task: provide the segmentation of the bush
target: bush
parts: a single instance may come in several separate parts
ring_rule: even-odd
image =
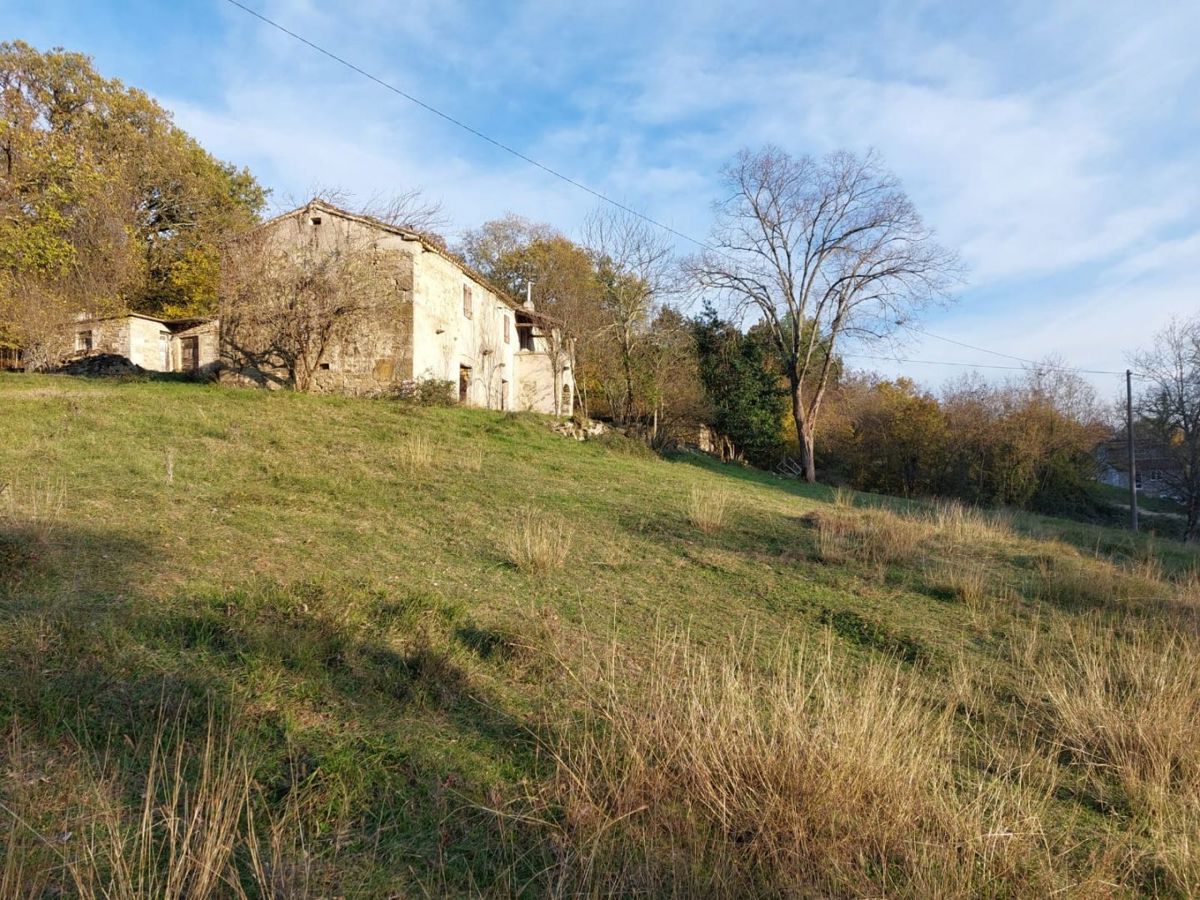
[[[457,400],[454,381],[433,378],[407,379],[385,394],[388,398],[423,407],[447,407],[456,405]]]

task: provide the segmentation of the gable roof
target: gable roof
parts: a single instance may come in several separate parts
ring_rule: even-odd
[[[455,254],[439,246],[419,231],[391,224],[370,216],[354,213],[317,198],[313,198],[305,205],[276,216],[263,223],[254,230],[268,227],[286,219],[316,211],[335,216],[409,240],[419,242],[423,250],[434,253],[449,262],[470,278],[493,293],[510,308],[550,320],[550,318],[529,309],[482,273],[470,266]]]

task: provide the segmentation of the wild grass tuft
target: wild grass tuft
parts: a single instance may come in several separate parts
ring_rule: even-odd
[[[1072,640],[1064,646],[1050,648],[1043,640],[1027,657],[1029,682],[1044,701],[1045,727],[1054,745],[1068,755],[1073,767],[1083,772],[1090,791],[1125,809],[1130,821],[1146,835],[1151,867],[1166,874],[1164,888],[1184,896],[1200,895],[1200,666],[1200,641],[1194,627],[1180,629],[1137,621],[1129,627],[1085,620],[1072,627]]]
[[[397,443],[396,448],[397,461],[404,472],[409,475],[416,475],[426,470],[432,465],[434,457],[434,448],[429,436],[422,432],[418,432],[404,435]]]
[[[119,750],[145,751],[145,770],[131,771],[118,750],[62,742],[56,760],[32,760],[23,752],[20,731],[12,730],[7,754],[10,766],[23,760],[27,765],[9,773],[20,780],[20,788],[8,791],[0,814],[6,819],[0,831],[8,848],[0,872],[4,896],[27,895],[34,891],[97,900],[240,898],[308,895],[307,874],[312,865],[299,821],[299,791],[274,811],[255,811],[261,805],[245,752],[237,748],[232,727],[220,724],[211,712],[199,741],[186,739],[182,725],[163,711],[146,747],[134,745]],[[69,778],[70,795],[52,789],[52,782]],[[52,820],[54,832],[41,830]],[[138,787],[131,797],[130,778]]]
[[[836,563],[860,563],[870,566],[912,562],[919,556],[922,541],[928,535],[928,526],[919,521],[903,517],[881,509],[851,511],[831,510],[812,513],[807,520],[816,527],[816,548],[818,558],[825,562]]]
[[[831,498],[832,505],[837,509],[850,509],[856,507],[856,495],[854,491],[842,486],[838,486],[833,492]]]
[[[511,563],[521,571],[532,574],[544,574],[562,568],[569,555],[574,532],[573,528],[558,515],[526,508],[517,520],[503,535],[502,544]]]
[[[65,508],[66,491],[61,483],[48,481],[31,484],[15,482],[0,483],[0,523],[23,530],[34,540],[43,542],[48,539],[60,522]]]
[[[705,534],[715,534],[723,527],[728,505],[728,495],[724,491],[709,489],[696,485],[691,488],[688,505],[688,518],[691,524]]]

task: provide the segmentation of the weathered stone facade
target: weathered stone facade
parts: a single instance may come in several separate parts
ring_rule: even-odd
[[[263,225],[256,235],[255,252],[277,260],[302,258],[307,269],[320,268],[322,256],[355,254],[369,259],[374,278],[368,284],[346,275],[369,300],[345,303],[347,320],[334,339],[322,345],[309,389],[344,393],[375,393],[414,380],[445,380],[456,385],[461,403],[497,409],[524,409],[571,415],[574,389],[570,360],[565,352],[554,354],[546,333],[554,324],[496,289],[447,252],[416,233],[314,201]],[[223,295],[221,346],[222,360],[228,377],[270,386],[286,383],[288,374],[269,351],[269,330],[287,326],[267,310],[249,310],[234,289]],[[288,303],[290,298],[266,298],[261,304]],[[304,318],[303,308],[292,315]]]
[[[139,314],[128,314],[98,319],[81,319],[71,326],[67,360],[78,359],[91,355],[108,354],[123,357],[142,369],[155,372],[210,372],[216,367],[219,357],[219,325],[214,319],[165,320]]]

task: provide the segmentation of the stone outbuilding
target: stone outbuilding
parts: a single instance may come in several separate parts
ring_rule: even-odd
[[[134,313],[99,318],[82,318],[72,324],[68,338],[72,342],[65,362],[95,355],[111,355],[121,357],[148,371],[205,374],[213,372],[219,363],[219,326],[216,318],[163,319]]]
[[[460,402],[485,408],[525,410],[568,416],[573,412],[575,390],[571,340],[550,317],[513,298],[426,235],[315,200],[269,221],[225,251],[221,315],[221,357],[223,377],[272,387],[296,380],[300,365],[310,390],[356,394],[378,393],[422,381],[450,382]],[[236,269],[247,267],[247,251],[256,269],[235,284]],[[273,285],[269,291],[255,290],[263,281]],[[324,277],[320,291],[312,285]]]

